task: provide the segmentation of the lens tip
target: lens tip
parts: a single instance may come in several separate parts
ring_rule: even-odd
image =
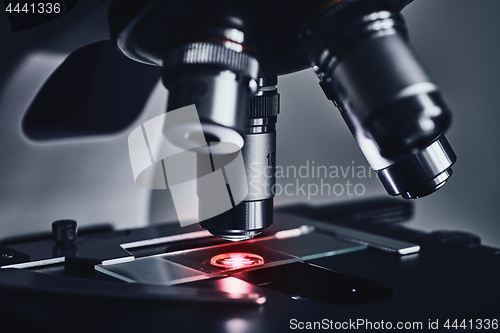
[[[219,238],[226,240],[235,242],[240,241],[248,240],[253,238],[258,235],[263,231],[261,230],[220,230],[208,229],[209,232],[213,235]]]

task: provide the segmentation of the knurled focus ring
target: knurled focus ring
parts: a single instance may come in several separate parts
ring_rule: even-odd
[[[248,115],[249,118],[259,118],[275,116],[279,114],[279,93],[274,93],[276,94],[270,95],[256,96],[250,100],[249,104]]]
[[[178,46],[168,53],[164,63],[164,68],[168,69],[182,65],[197,65],[197,64],[222,66],[236,73],[245,75],[255,79],[258,77],[259,65],[257,60],[245,52],[241,52],[228,48],[221,44],[210,42],[194,42]]]

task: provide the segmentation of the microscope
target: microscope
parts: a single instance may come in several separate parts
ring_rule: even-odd
[[[362,1],[347,0],[343,1],[272,1],[260,2],[206,1],[164,1],[158,2],[114,1],[109,14],[112,40],[124,55],[138,62],[163,67],[163,81],[169,92],[168,111],[192,104],[196,105],[206,141],[214,143],[229,141],[242,147],[248,188],[262,187],[262,191],[250,191],[243,201],[228,211],[199,222],[201,226],[220,238],[234,241],[251,239],[272,224],[273,200],[276,151],[276,124],[279,111],[279,95],[276,88],[277,76],[313,67],[325,94],[339,110],[367,160],[390,195],[411,199],[423,197],[437,190],[449,180],[456,157],[444,134],[451,124],[451,114],[436,85],[425,71],[408,43],[408,36],[403,19],[399,13],[409,2],[405,0]],[[210,209],[210,201],[200,197],[200,209]],[[196,134],[188,131],[183,140],[188,140]]]
[[[200,177],[225,167],[218,159],[231,163],[241,156],[245,171],[234,184],[227,169],[222,173],[231,208],[220,213],[220,204],[207,189],[198,187],[198,216],[209,216],[195,224],[182,227],[175,223],[120,230],[104,225],[77,229],[77,223],[69,219],[54,221],[51,233],[3,240],[0,246],[0,312],[9,320],[29,328],[128,331],[166,329],[173,331],[248,332],[281,332],[300,329],[431,330],[498,328],[500,305],[484,300],[500,298],[498,265],[500,250],[482,245],[477,235],[443,230],[426,233],[399,226],[413,215],[412,201],[388,198],[320,206],[301,204],[273,208],[276,178],[278,119],[280,113],[279,76],[313,68],[325,95],[339,111],[362,152],[389,195],[411,200],[429,195],[447,183],[457,158],[444,134],[451,124],[451,114],[437,87],[412,50],[401,12],[412,0],[274,0],[270,1],[190,0],[112,0],[103,5],[87,26],[105,27],[122,60],[125,56],[145,68],[161,68],[161,82],[169,92],[164,117],[195,106],[198,120],[189,119],[165,134],[181,148],[206,145],[209,149],[196,150],[195,166]],[[152,157],[150,161],[160,163],[161,181],[168,182],[167,161]],[[84,1],[63,1],[66,11],[77,11]],[[147,125],[140,125],[137,132],[148,142]],[[225,143],[238,148],[229,152],[216,149]],[[248,188],[246,196],[237,198],[241,186]]]

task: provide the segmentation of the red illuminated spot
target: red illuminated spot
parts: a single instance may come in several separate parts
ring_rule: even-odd
[[[215,266],[224,268],[229,269],[236,269],[241,268],[263,264],[265,260],[260,256],[256,254],[247,253],[239,252],[231,252],[217,255],[211,258],[210,263]]]

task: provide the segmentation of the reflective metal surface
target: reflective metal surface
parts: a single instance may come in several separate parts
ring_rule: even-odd
[[[201,222],[200,225],[210,231],[214,236],[233,241],[239,241],[253,238],[272,224],[273,208],[273,201],[276,179],[275,173],[276,163],[276,124],[279,111],[279,96],[276,86],[278,82],[276,75],[269,75],[259,78],[258,83],[259,88],[255,95],[248,105],[244,139],[245,144],[241,150],[245,164],[246,177],[248,193],[244,200],[234,208],[219,215]]]
[[[444,135],[422,151],[404,160],[399,161],[384,169],[378,171],[378,175],[388,193],[392,195],[400,195],[404,198],[409,199],[419,198],[427,195],[435,191],[445,184],[451,175],[452,171],[451,166],[456,162],[456,156]]]
[[[337,6],[333,5],[307,27],[302,35],[320,80],[320,84],[328,98],[337,106],[372,168],[377,171],[380,179],[389,194],[402,196],[407,199],[414,199],[428,195],[443,186],[452,173],[450,167],[456,162],[456,157],[444,135],[451,122],[451,114],[441,97],[437,87],[430,78],[407,43],[407,32],[403,19],[396,8],[398,2],[345,2]]]

